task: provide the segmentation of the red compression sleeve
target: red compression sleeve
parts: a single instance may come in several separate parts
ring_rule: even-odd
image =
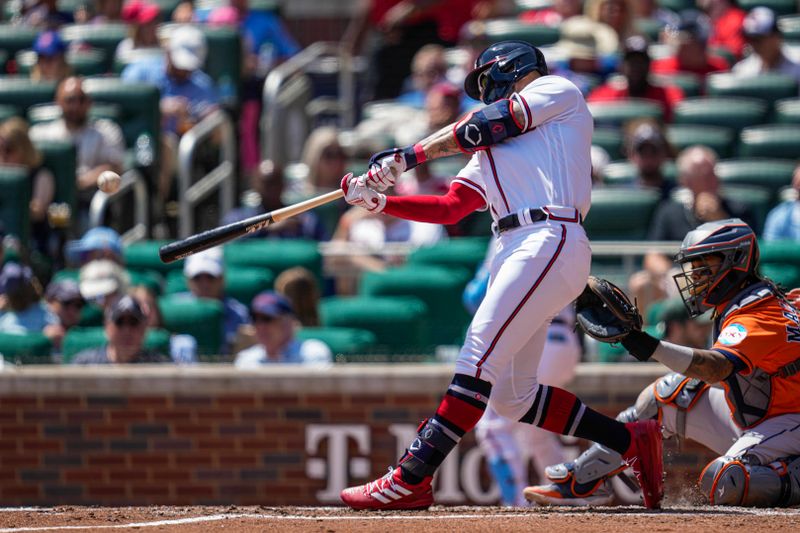
[[[483,207],[486,203],[481,195],[474,190],[457,182],[453,182],[447,194],[438,196],[434,195],[388,196],[383,213],[409,220],[447,225],[455,223],[474,211]]]

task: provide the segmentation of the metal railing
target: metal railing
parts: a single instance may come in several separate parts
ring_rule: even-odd
[[[260,128],[261,132],[262,156],[282,165],[299,159],[299,152],[310,129],[310,117],[316,110],[333,111],[339,116],[339,125],[344,128],[354,127],[356,118],[355,101],[356,85],[354,59],[338,42],[318,42],[311,45],[284,63],[273,69],[266,78],[263,91],[263,108]],[[319,65],[324,61],[336,63],[330,71],[338,73],[338,98],[336,105],[312,105],[313,87],[306,74],[310,67]]]
[[[99,190],[93,195],[89,209],[89,227],[96,227],[102,225],[107,211],[110,205],[119,201],[126,196],[128,192],[133,192],[134,226],[121,234],[123,243],[128,244],[148,237],[148,191],[144,176],[137,169],[130,169],[122,174],[120,187],[116,192],[109,194]]]
[[[178,166],[177,170],[179,205],[178,233],[180,238],[185,238],[195,232],[195,207],[212,192],[220,192],[220,213],[226,213],[234,207],[235,197],[235,188],[236,143],[233,123],[224,111],[218,110],[211,113],[182,136],[178,148]],[[194,183],[192,177],[192,167],[198,146],[213,135],[219,142],[220,164]]]

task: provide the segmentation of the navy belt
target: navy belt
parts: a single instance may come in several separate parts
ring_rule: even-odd
[[[550,219],[559,221],[572,222],[577,222],[581,224],[583,223],[582,215],[577,215],[576,219],[570,219],[553,215],[543,208],[528,208],[525,212],[530,218],[530,222],[522,222],[518,213],[512,213],[499,219],[496,224],[498,234],[508,230],[520,227],[524,225],[530,224]]]

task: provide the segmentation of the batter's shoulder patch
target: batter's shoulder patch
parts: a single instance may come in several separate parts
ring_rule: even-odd
[[[740,344],[747,336],[748,332],[744,325],[737,323],[732,323],[723,329],[718,336],[718,342],[723,345],[728,346],[732,346]]]

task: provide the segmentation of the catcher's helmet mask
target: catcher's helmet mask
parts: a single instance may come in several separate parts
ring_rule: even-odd
[[[548,69],[542,52],[534,46],[524,41],[503,41],[487,47],[477,58],[474,69],[467,75],[464,85],[467,95],[486,104],[491,104],[512,94],[514,83],[536,70],[542,75],[548,75]]]
[[[730,219],[703,224],[687,234],[675,259],[680,265],[682,272],[673,276],[683,301],[692,317],[699,316],[708,310],[724,303],[734,296],[748,278],[756,277],[756,269],[759,257],[759,251],[755,235],[751,228],[739,219]],[[708,262],[708,256],[719,256],[722,262],[713,265]]]

